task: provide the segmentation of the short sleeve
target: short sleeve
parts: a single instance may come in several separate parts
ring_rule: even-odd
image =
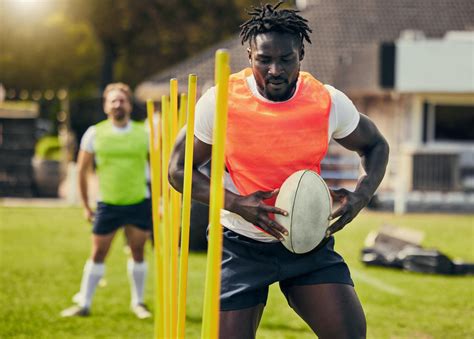
[[[329,85],[324,85],[329,91],[331,95],[332,103],[332,107],[331,114],[334,114],[333,121],[335,122],[335,126],[332,130],[332,137],[336,139],[341,139],[349,135],[357,128],[360,118],[360,114],[355,106],[351,100],[342,92]]]
[[[94,144],[96,133],[96,126],[92,126],[87,129],[82,138],[81,141],[80,145],[80,149],[89,153],[95,153],[94,150]]]
[[[194,133],[196,138],[207,144],[212,144],[213,130],[214,119],[215,111],[215,87],[210,87],[198,101],[196,105],[195,116],[195,124]]]

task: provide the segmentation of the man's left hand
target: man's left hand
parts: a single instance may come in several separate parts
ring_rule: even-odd
[[[331,220],[338,218],[328,229],[326,233],[326,237],[328,237],[342,229],[355,218],[362,209],[367,205],[370,200],[371,199],[362,194],[355,192],[348,191],[347,189],[340,189],[336,190],[330,190],[331,195],[333,199],[333,202],[340,202],[341,204],[338,209],[331,214],[330,219]]]

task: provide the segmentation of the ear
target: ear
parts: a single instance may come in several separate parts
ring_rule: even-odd
[[[302,45],[300,50],[299,57],[299,61],[301,62],[304,58],[305,53],[304,46],[305,45]]]
[[[247,48],[248,58],[249,63],[251,66],[252,62],[251,60],[252,54],[252,52],[250,48]]]

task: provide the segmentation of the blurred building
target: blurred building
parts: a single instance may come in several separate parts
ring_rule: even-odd
[[[330,84],[343,91],[353,100],[359,110],[374,120],[391,145],[389,169],[378,193],[382,203],[395,205],[396,211],[403,212],[408,209],[437,209],[474,211],[474,20],[472,14],[472,2],[468,0],[403,0],[395,1],[381,0],[339,1],[309,0],[297,2],[313,30],[311,37],[313,43],[305,46],[306,51],[302,69],[310,72],[323,82]],[[182,91],[186,91],[188,73],[197,73],[201,93],[213,84],[214,54],[217,48],[228,48],[231,54],[231,70],[236,71],[248,66],[246,47],[241,45],[239,36],[214,46],[142,82],[136,89],[136,96],[141,100],[152,98],[158,101],[162,94],[167,94],[170,78],[177,77]],[[358,159],[335,144],[331,144],[329,153],[323,164],[323,175],[331,186],[353,186],[360,171]]]
[[[35,195],[35,189],[33,171],[31,160],[33,156],[36,142],[36,121],[39,114],[38,105],[26,102],[18,104],[16,103],[6,102],[0,105],[0,197],[10,196],[11,197],[31,197]]]

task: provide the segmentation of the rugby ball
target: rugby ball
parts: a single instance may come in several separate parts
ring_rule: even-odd
[[[275,214],[275,220],[287,229],[289,234],[287,236],[283,235],[284,239],[282,243],[288,250],[294,253],[300,254],[308,252],[314,249],[325,237],[326,231],[329,226],[329,217],[331,213],[331,198],[329,190],[323,179],[316,172],[309,170],[301,170],[294,173],[287,178],[281,187],[276,200],[275,206],[288,212],[287,216]]]

